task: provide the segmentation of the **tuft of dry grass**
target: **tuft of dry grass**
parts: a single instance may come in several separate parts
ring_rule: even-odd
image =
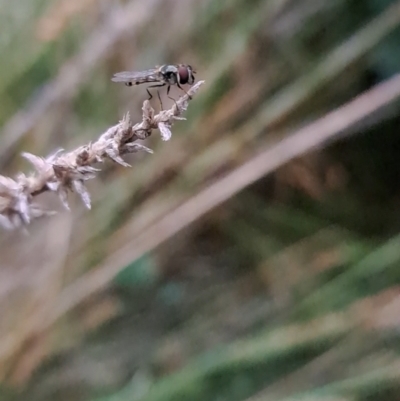
[[[47,191],[55,192],[64,206],[69,211],[68,192],[76,192],[89,210],[91,206],[91,200],[90,195],[85,185],[85,181],[95,178],[100,169],[96,166],[108,159],[113,161],[124,167],[131,167],[121,156],[143,150],[152,154],[152,150],[136,142],[148,138],[154,129],[159,129],[162,140],[167,141],[172,137],[171,128],[175,120],[184,120],[183,113],[187,108],[190,100],[204,82],[199,80],[185,95],[180,97],[170,109],[160,111],[157,115],[147,99],[143,104],[142,122],[134,124],[131,120],[128,112],[119,123],[111,127],[95,141],[81,146],[69,152],[59,149],[52,154],[45,158],[25,152],[21,155],[32,164],[35,171],[28,175],[20,172],[15,179],[0,175],[0,225],[6,229],[14,229],[20,227],[26,227],[33,220],[42,216],[54,214],[54,211],[47,211],[34,201],[35,196]]]

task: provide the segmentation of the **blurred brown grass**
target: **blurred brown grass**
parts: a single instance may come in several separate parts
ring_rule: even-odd
[[[6,33],[0,47],[5,57],[0,60],[1,132],[0,162],[3,175],[28,170],[17,153],[25,151],[44,156],[60,146],[68,150],[91,140],[129,109],[133,119],[139,118],[146,90],[113,85],[109,77],[118,70],[149,68],[156,64],[186,62],[196,66],[198,77],[207,83],[170,142],[148,141],[155,154],[150,158],[133,155],[131,172],[110,164],[90,186],[94,207],[89,213],[73,200],[72,212],[33,225],[28,239],[17,233],[0,233],[0,268],[1,336],[0,353],[0,369],[5,399],[139,399],[215,399],[222,400],[303,398],[316,400],[395,399],[398,389],[398,185],[397,152],[398,108],[397,95],[398,77],[381,84],[398,70],[397,46],[400,2],[289,0],[180,1],[175,0],[55,2],[32,0],[28,6],[19,2],[4,3],[0,17]],[[328,114],[370,89],[363,102],[346,113]],[[328,147],[321,136],[325,133],[343,133],[353,136]],[[52,199],[43,195],[40,201],[54,207]],[[311,143],[304,134],[314,127]]]

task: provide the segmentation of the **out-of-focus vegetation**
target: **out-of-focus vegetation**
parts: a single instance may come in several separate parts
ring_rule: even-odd
[[[133,119],[141,119],[141,104],[147,95],[144,87],[127,88],[109,81],[114,71],[144,69],[163,63],[190,63],[206,83],[187,111],[187,121],[176,124],[172,141],[165,143],[153,135],[148,144],[156,154],[129,156],[132,170],[109,164],[89,188],[94,198],[92,211],[86,211],[77,200],[70,212],[33,224],[30,235],[0,233],[0,396],[5,400],[143,401],[336,400],[397,400],[400,389],[400,162],[400,105],[395,102],[351,129],[350,137],[291,161],[192,222],[190,209],[168,224],[179,227],[175,236],[154,228],[182,204],[287,135],[397,73],[400,68],[400,2],[387,0],[125,0],[0,0],[0,145],[1,175],[28,170],[19,154],[22,150],[45,156],[59,147],[67,149],[91,141],[130,110]],[[39,200],[54,207],[54,199],[43,195]]]

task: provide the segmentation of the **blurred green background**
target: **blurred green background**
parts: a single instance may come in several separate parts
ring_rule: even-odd
[[[380,0],[0,0],[0,174],[13,176],[30,168],[19,155],[24,150],[44,157],[59,147],[69,150],[95,139],[128,111],[139,122],[146,89],[113,84],[109,79],[117,71],[146,69],[164,63],[186,63],[196,66],[197,78],[206,81],[184,115],[188,120],[174,124],[172,140],[164,143],[156,132],[145,142],[155,153],[129,155],[130,170],[107,162],[98,178],[89,183],[94,208],[87,212],[76,197],[71,195],[71,212],[34,223],[30,235],[0,232],[0,400],[148,401],[335,400],[400,400],[400,132],[400,104],[396,101],[350,129],[352,135],[286,163],[236,194],[194,220],[191,216],[210,192],[212,200],[225,190],[223,177],[288,135],[397,73],[400,69],[400,2]],[[44,193],[37,201],[61,210],[56,198]],[[192,208],[178,209],[188,201]]]

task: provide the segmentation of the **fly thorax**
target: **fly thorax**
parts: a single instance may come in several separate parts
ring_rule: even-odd
[[[161,72],[166,82],[171,85],[174,85],[178,83],[178,77],[177,79],[178,74],[178,70],[175,66],[171,65],[166,65],[161,68]]]

